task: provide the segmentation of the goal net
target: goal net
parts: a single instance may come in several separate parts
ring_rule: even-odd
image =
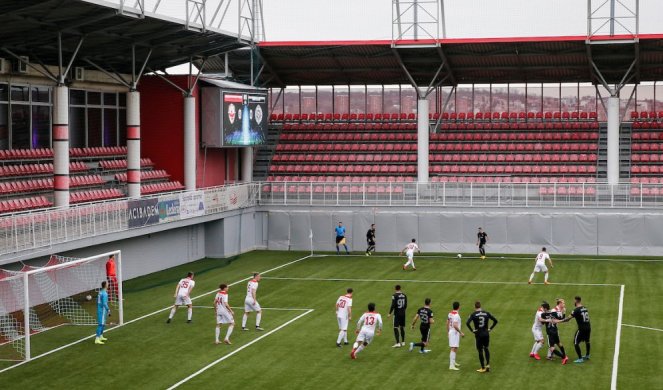
[[[0,270],[0,360],[27,360],[35,356],[35,352],[44,353],[50,347],[57,346],[57,340],[63,339],[57,331],[41,334],[44,332],[68,325],[97,325],[97,298],[103,281],[106,281],[110,308],[118,324],[123,323],[121,260],[120,250],[84,258],[76,258],[53,255],[43,267],[24,266],[19,270]],[[115,263],[115,276],[107,274],[107,263],[112,255]]]

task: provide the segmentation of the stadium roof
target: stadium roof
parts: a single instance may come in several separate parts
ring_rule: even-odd
[[[366,84],[412,84],[402,65],[418,85],[428,87],[445,58],[446,64],[435,77],[434,84],[447,85],[478,83],[571,82],[599,82],[591,61],[595,63],[608,83],[619,83],[634,62],[631,82],[661,80],[663,75],[663,35],[642,35],[637,39],[630,37],[593,37],[589,44],[584,36],[470,39],[456,39],[401,41],[392,46],[392,41],[263,42],[259,46],[259,56],[254,58],[254,73],[259,74],[258,85],[277,87],[288,85]],[[250,80],[250,50],[238,50],[230,54],[229,66],[237,79]],[[214,62],[205,67],[205,72],[224,71],[222,62]]]
[[[147,13],[138,14],[118,5],[99,0],[0,0],[0,50],[0,57],[12,58],[8,51],[19,56],[29,56],[31,63],[58,64],[58,33],[62,34],[63,62],[66,67],[82,36],[84,38],[73,66],[91,67],[84,59],[89,59],[107,70],[130,74],[132,70],[132,45],[136,46],[136,60],[139,70],[148,52],[152,50],[147,67],[153,69],[163,69],[186,62],[192,57],[206,57],[245,46],[239,42],[236,35],[216,30],[203,29],[191,23],[188,29],[184,21]]]

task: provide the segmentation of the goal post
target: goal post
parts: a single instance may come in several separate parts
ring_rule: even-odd
[[[111,312],[117,325],[124,324],[121,251],[117,250],[83,258],[76,258],[54,255],[50,257],[46,265],[38,267],[24,265],[21,270],[0,270],[0,359],[9,360],[30,360],[35,354],[35,335],[66,325],[97,325],[96,304],[102,281],[106,281]],[[116,276],[108,275],[106,266],[110,256],[114,256]],[[39,340],[49,338],[48,332],[39,336]],[[54,344],[52,338],[43,343]],[[60,338],[55,333],[53,338]]]

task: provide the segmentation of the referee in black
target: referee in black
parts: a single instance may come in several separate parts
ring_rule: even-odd
[[[486,258],[485,246],[487,242],[488,236],[486,232],[480,227],[478,228],[477,239],[477,246],[479,247],[480,257],[483,260],[487,259]]]
[[[564,319],[563,322],[568,322],[574,317],[577,323],[578,329],[575,334],[574,343],[575,350],[579,358],[573,362],[576,363],[582,363],[590,359],[590,341],[591,327],[588,309],[583,305],[580,296],[575,296],[575,307],[570,316]],[[586,355],[582,356],[580,345],[581,342],[585,342],[586,348]]]
[[[405,327],[407,303],[407,296],[401,290],[401,285],[395,285],[395,292],[392,296],[392,300],[388,316],[388,319],[394,313],[393,325],[394,329],[394,334],[396,342],[393,346],[396,349],[405,345]]]
[[[367,244],[366,256],[370,256],[371,252],[375,252],[375,244],[376,246],[375,237],[376,239],[375,232],[375,224],[371,224],[371,226],[369,230],[368,230],[366,234]]]
[[[466,323],[467,327],[475,334],[476,342],[476,347],[478,351],[479,359],[481,366],[476,372],[485,373],[490,371],[489,334],[497,324],[498,320],[488,312],[483,310],[479,301],[475,302],[475,311],[471,314]],[[489,328],[489,320],[493,321],[492,325]],[[484,359],[484,353],[485,355],[485,362]]]

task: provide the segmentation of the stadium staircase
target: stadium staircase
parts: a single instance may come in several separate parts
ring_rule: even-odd
[[[255,157],[253,175],[253,181],[266,181],[269,174],[270,166],[278,144],[282,128],[281,124],[274,126],[269,126],[266,143],[257,148]]]
[[[619,140],[620,145],[619,160],[619,174],[620,180],[628,181],[630,176],[631,160],[631,141],[632,125],[629,123],[624,123],[620,125]],[[599,126],[599,140],[598,144],[599,148],[597,166],[597,179],[600,181],[607,181],[607,123],[601,123]]]

